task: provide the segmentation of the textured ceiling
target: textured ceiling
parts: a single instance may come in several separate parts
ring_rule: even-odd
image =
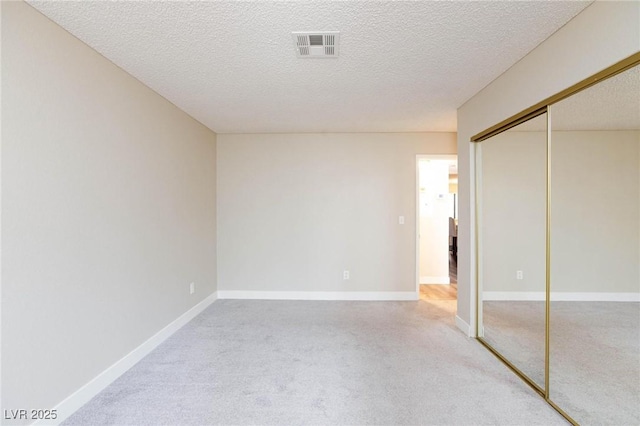
[[[635,67],[576,94],[556,104],[551,107],[551,126],[553,130],[640,130],[640,66]]]
[[[590,2],[561,1],[505,2],[388,2],[384,1],[312,2],[232,2],[228,1],[194,2],[28,1],[31,5],[210,128],[218,133],[268,132],[342,132],[455,131],[457,108],[587,6]],[[298,59],[293,48],[291,31],[340,30],[340,56],[336,59]]]
[[[551,106],[551,128],[555,131],[586,131],[609,130],[640,130],[640,65],[628,70],[577,93]],[[511,131],[546,131],[546,116],[534,119],[514,127]]]

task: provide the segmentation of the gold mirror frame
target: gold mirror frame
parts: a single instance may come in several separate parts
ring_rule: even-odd
[[[549,393],[550,309],[550,252],[551,178],[551,118],[549,112],[549,107],[579,92],[640,64],[640,51],[613,65],[536,104],[471,137],[471,143],[479,143],[547,112],[547,142],[546,175],[547,179],[546,216],[546,238],[545,329],[545,383],[543,389],[502,355],[480,336],[479,310],[481,301],[479,291],[479,238],[478,228],[479,224],[478,187],[478,180],[475,176],[475,236],[475,255],[476,325],[476,332],[477,340],[535,390],[550,405],[572,424],[577,426],[579,424],[549,398]],[[474,164],[478,161],[476,149],[474,155]]]

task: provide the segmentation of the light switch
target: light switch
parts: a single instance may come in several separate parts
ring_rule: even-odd
[[[405,217],[403,216],[399,216],[399,223],[400,225],[404,225],[405,223]]]

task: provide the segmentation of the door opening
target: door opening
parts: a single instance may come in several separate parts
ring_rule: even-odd
[[[416,247],[416,287],[420,300],[457,300],[457,220],[458,216],[457,189],[457,155],[418,155],[416,161],[417,178],[416,183],[416,228],[417,232]]]

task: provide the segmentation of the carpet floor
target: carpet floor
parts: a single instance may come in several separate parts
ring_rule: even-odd
[[[519,369],[542,388],[544,388],[545,366],[545,302],[529,301],[483,301],[483,315],[484,338],[490,345],[496,349]]]
[[[381,302],[257,301],[218,300],[65,421],[64,425],[203,425],[207,424],[360,425],[559,425],[568,423],[529,387],[475,340],[468,338],[453,325],[455,301]]]
[[[555,301],[551,303],[550,366],[550,398],[581,424],[640,425],[640,303],[630,302],[563,302]]]
[[[549,398],[580,424],[640,425],[640,336],[640,303],[630,302],[580,302],[552,301],[550,313],[550,373]],[[484,301],[483,306],[485,339],[533,380],[544,388],[545,303],[529,301]]]

